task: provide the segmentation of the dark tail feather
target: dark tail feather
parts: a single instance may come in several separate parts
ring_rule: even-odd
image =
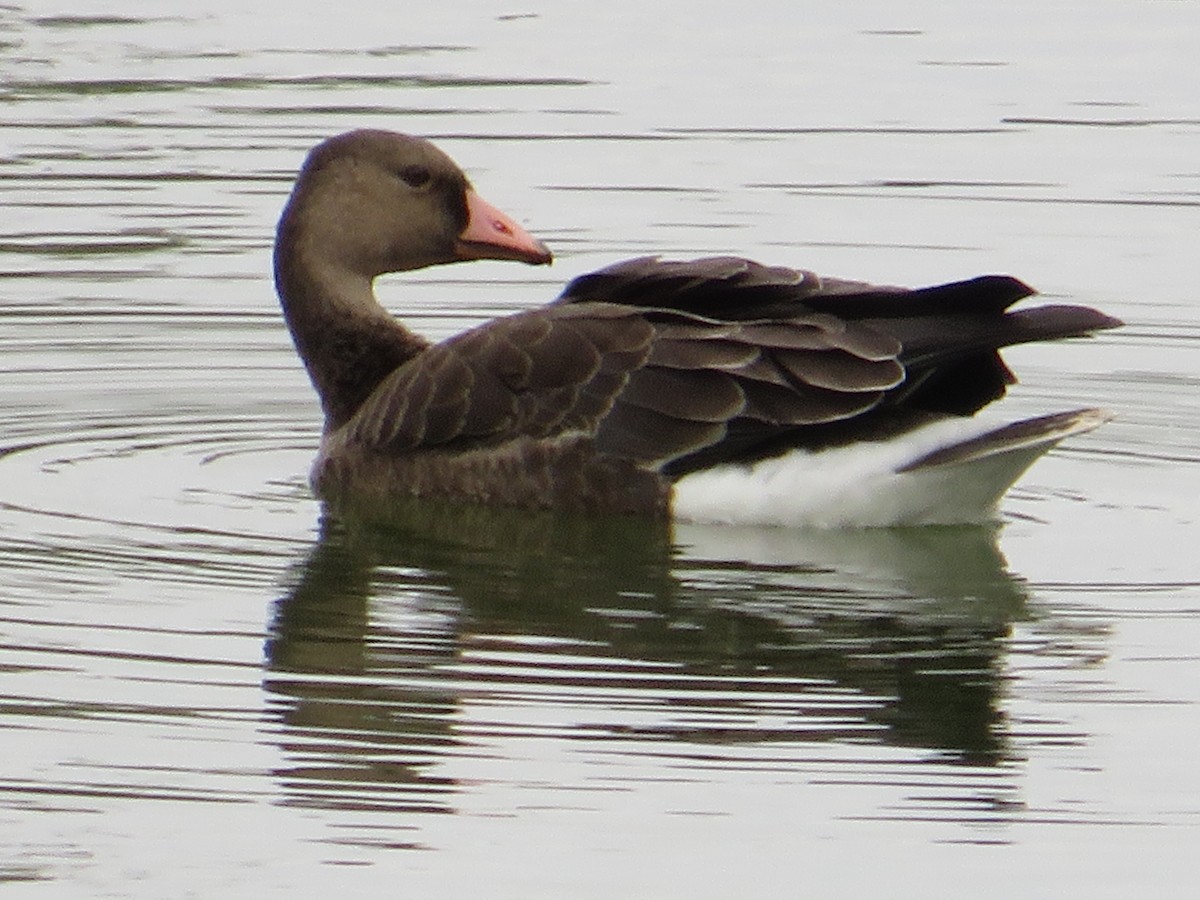
[[[1061,305],[1049,305],[1010,313],[1004,318],[1012,323],[1014,337],[998,346],[1005,346],[1027,342],[1082,336],[1098,331],[1118,327],[1125,324],[1120,320],[1088,307]]]
[[[869,319],[867,323],[899,340],[903,347],[900,359],[908,367],[920,367],[949,362],[979,353],[1019,344],[1081,336],[1121,325],[1120,321],[1087,307],[1050,305],[1001,315],[922,316],[892,319]]]
[[[891,402],[929,411],[967,416],[1004,395],[1007,386],[1016,380],[997,352],[1007,346],[1081,336],[1120,325],[1118,320],[1086,307],[1052,305],[998,315],[923,316],[910,319],[871,319],[869,324],[897,338],[903,346],[900,358],[909,375],[906,385],[891,395]]]
[[[987,315],[993,318],[1021,299],[1034,295],[1036,291],[1020,280],[1006,275],[984,275],[967,280],[915,289],[875,288],[870,285],[826,279],[823,292],[803,297],[803,303],[812,309],[854,319],[888,319],[929,316]]]

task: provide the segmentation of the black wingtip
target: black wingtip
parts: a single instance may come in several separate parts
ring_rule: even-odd
[[[1003,344],[1024,343],[1086,336],[1096,332],[1121,327],[1124,323],[1120,320],[1089,307],[1066,305],[1049,305],[1009,313],[1005,318],[1018,328]]]
[[[956,282],[915,289],[905,299],[906,305],[914,302],[920,305],[923,313],[968,313],[1001,312],[1021,300],[1037,294],[1035,289],[1020,279],[1007,275],[990,274]]]

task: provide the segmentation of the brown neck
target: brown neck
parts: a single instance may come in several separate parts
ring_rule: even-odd
[[[428,341],[407,330],[379,305],[373,294],[372,279],[320,265],[301,251],[304,243],[281,230],[275,253],[275,281],[285,317],[294,342],[318,394],[325,417],[324,433],[330,433],[346,423],[386,376],[427,347]]]

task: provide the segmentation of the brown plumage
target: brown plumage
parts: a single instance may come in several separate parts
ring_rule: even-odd
[[[797,448],[813,449],[901,433],[934,417],[970,415],[1002,394],[1013,378],[997,351],[1011,344],[1081,335],[1119,323],[1091,309],[1056,305],[1011,313],[1009,306],[1034,292],[1015,279],[999,275],[915,290],[836,280],[732,257],[682,261],[635,259],[575,279],[552,304],[497,319],[434,346],[404,328],[375,302],[371,284],[376,275],[464,259],[497,258],[547,264],[550,253],[512,221],[479,199],[456,164],[425,140],[384,132],[361,130],[330,139],[310,153],[279,225],[275,259],[276,282],[290,330],[321,399],[327,422],[312,481],[322,497],[386,499],[406,495],[534,507],[563,507],[666,515],[674,480],[722,463],[751,463]]]

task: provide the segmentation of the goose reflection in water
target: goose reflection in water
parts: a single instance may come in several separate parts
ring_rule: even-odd
[[[508,735],[607,738],[617,753],[639,741],[678,742],[681,757],[701,745],[866,741],[933,750],[938,759],[988,766],[1007,759],[1004,718],[998,707],[1005,640],[1012,622],[1025,614],[1022,582],[1007,572],[992,529],[973,527],[808,532],[781,529],[667,526],[661,522],[413,503],[391,509],[386,525],[327,516],[319,539],[277,603],[267,651],[266,685],[288,765],[278,773],[290,803],[337,808],[424,811],[452,810],[457,786],[437,765],[452,755],[470,754],[478,739]],[[502,721],[506,713],[530,702],[562,709],[557,722]],[[470,721],[482,705],[486,722]]]

